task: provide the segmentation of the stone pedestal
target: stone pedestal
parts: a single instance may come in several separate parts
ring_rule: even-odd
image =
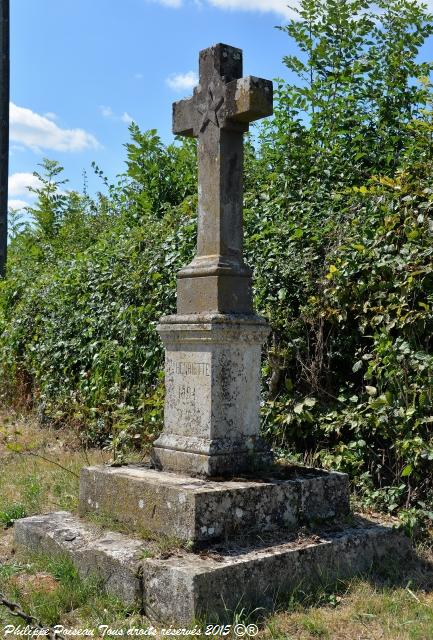
[[[349,480],[346,474],[301,468],[288,468],[285,474],[264,476],[259,479],[244,479],[213,481],[174,473],[156,471],[137,464],[119,468],[102,466],[84,468],[81,475],[79,513],[83,516],[102,516],[121,524],[129,531],[140,532],[144,531],[165,536],[170,532],[182,541],[198,545],[229,539],[233,536],[281,530],[289,532],[301,527],[346,516],[350,513],[349,494]]]
[[[173,316],[162,319],[158,329],[166,349],[166,393],[164,431],[155,443],[152,457],[156,468],[184,473],[194,476],[231,476],[263,467],[271,461],[271,454],[259,436],[261,348],[269,332],[267,321],[253,315],[242,316],[212,314],[208,315]]]
[[[196,256],[190,265],[180,270],[177,275],[177,315],[182,316],[193,314],[213,314],[216,310],[220,314],[234,314],[253,315],[252,271],[244,262],[240,250],[236,257],[229,258],[221,256]],[[232,235],[242,235],[243,231],[241,218],[238,222],[238,228],[235,233],[232,225],[230,230]],[[210,247],[211,251],[216,249]]]
[[[201,620],[203,629],[209,623],[231,624],[242,608],[247,614],[256,609],[263,613],[274,611],[277,607],[289,603],[291,595],[315,589],[325,589],[363,572],[370,572],[373,567],[393,563],[407,564],[411,558],[410,540],[391,528],[358,518],[348,525],[337,525],[335,529],[317,530],[314,534],[271,539],[260,537],[254,542],[244,539],[210,548],[198,554],[179,549],[170,553],[158,553],[150,541],[138,540],[115,532],[105,531],[68,513],[58,512],[24,519],[15,523],[15,544],[32,552],[69,557],[82,577],[96,577],[103,582],[105,591],[128,604],[138,606],[160,628],[168,624],[193,628],[197,620]]]

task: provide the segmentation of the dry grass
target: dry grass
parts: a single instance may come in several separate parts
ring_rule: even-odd
[[[14,517],[62,509],[75,510],[77,506],[79,470],[85,465],[106,462],[109,454],[99,451],[82,451],[78,438],[72,433],[39,428],[31,417],[0,413],[0,590],[5,590],[46,622],[55,621],[74,627],[95,629],[98,624],[107,624],[114,628],[145,627],[150,623],[135,611],[128,611],[116,600],[103,595],[99,586],[82,583],[67,564],[52,565],[52,559],[20,558],[14,553],[10,525]],[[319,592],[308,597],[300,593],[293,595],[278,612],[262,621],[258,639],[270,640],[433,640],[433,552],[426,548],[411,566],[384,566],[381,572]],[[33,577],[42,574],[55,577],[52,590],[45,589],[48,578],[41,580]],[[0,635],[3,624],[12,620],[0,607]],[[96,632],[94,638],[103,637]],[[48,462],[39,456],[53,460]]]
[[[328,604],[324,595],[322,605],[309,606],[292,605],[289,611],[274,615],[266,623],[261,635],[262,639],[283,640],[315,640],[319,639],[328,640],[431,640],[433,636],[433,593],[413,586],[409,570],[399,577],[407,580],[407,587],[377,586],[374,575],[370,580],[355,580],[345,586],[345,592],[341,595],[328,594]]]
[[[43,444],[35,442],[39,433],[32,431],[31,445],[20,445],[20,451],[15,453],[8,450],[0,457],[0,524],[7,525],[15,518],[55,510],[76,510],[77,506],[80,470],[83,466],[97,462],[101,463],[104,459],[100,452],[92,451],[84,452],[68,447],[63,438],[56,440],[53,433],[53,439],[47,447]],[[20,433],[20,441],[25,439]]]
[[[68,510],[75,511],[77,507],[79,483],[79,474],[82,467],[89,464],[107,462],[108,453],[94,450],[86,451],[80,446],[79,438],[73,433],[61,430],[41,429],[31,416],[8,413],[0,410],[0,562],[10,555],[10,534],[9,529],[15,518],[57,510]]]
[[[24,414],[5,410],[0,407],[0,462],[9,456],[12,452],[13,448],[20,448],[31,451],[43,451],[47,454],[56,454],[65,450],[78,450],[80,447],[80,441],[78,436],[71,431],[61,430],[55,430],[48,428],[41,428],[31,414]]]

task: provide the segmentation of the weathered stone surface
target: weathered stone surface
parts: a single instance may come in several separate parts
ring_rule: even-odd
[[[249,123],[267,116],[272,115],[273,109],[273,86],[271,81],[265,80],[253,76],[249,76],[230,83],[227,87],[227,92],[234,92],[234,100],[228,99],[229,105],[227,111],[227,116],[238,122]]]
[[[198,314],[210,314],[217,309],[220,313],[231,314],[244,314],[248,312],[252,313],[253,306],[252,299],[252,284],[250,275],[241,276],[229,275],[216,275],[213,271],[211,275],[203,276],[199,278],[195,275],[191,277],[182,276],[178,278],[177,293],[177,309],[179,314],[194,312]]]
[[[178,273],[178,315],[194,313],[252,313],[251,286],[251,271],[243,261],[243,224],[242,215],[243,193],[243,135],[252,121],[271,115],[273,111],[273,82],[253,77],[242,78],[242,50],[223,44],[219,44],[200,52],[200,84],[196,87],[192,98],[173,104],[173,133],[198,137],[199,181],[199,212],[197,254],[193,262]]]
[[[127,604],[142,603],[142,582],[140,578],[141,558],[146,544],[141,540],[135,540],[115,532],[103,531],[94,525],[86,523],[67,512],[56,512],[50,514],[26,518],[16,522],[14,528],[15,543],[30,552],[65,555],[69,556],[78,570],[81,577],[85,578],[94,575],[102,579],[107,592],[117,597]]]
[[[271,540],[264,542],[260,546],[236,545],[210,549],[205,553],[196,554],[180,551],[169,557],[157,557],[140,560],[147,544],[108,531],[103,536],[94,526],[86,524],[65,512],[20,520],[15,525],[15,537],[17,544],[24,545],[27,549],[68,555],[83,576],[98,575],[105,579],[105,589],[130,604],[134,602],[143,608],[148,616],[162,622],[178,624],[188,624],[197,619],[214,620],[232,622],[234,613],[239,607],[248,611],[258,606],[265,611],[273,608],[280,598],[286,597],[294,590],[301,589],[307,591],[318,584],[326,585],[334,578],[348,578],[370,569],[373,563],[381,563],[388,559],[401,562],[409,558],[411,552],[408,539],[389,528],[363,521],[354,526],[332,533],[319,533],[310,537]]]
[[[305,592],[317,585],[327,586],[334,578],[349,578],[366,571],[375,563],[379,564],[385,560],[406,560],[410,555],[410,546],[407,539],[386,527],[376,526],[348,529],[343,532],[318,536],[314,539],[268,546],[261,549],[238,549],[226,554],[200,556],[185,554],[167,559],[149,559],[143,564],[144,598],[149,612],[166,621],[186,624],[196,618],[232,622],[235,612],[243,609],[249,612],[257,607],[264,611],[271,611],[279,601],[293,591],[301,589]]]
[[[158,328],[166,349],[165,380],[166,389],[164,431],[154,445],[153,460],[158,468],[203,476],[233,475],[262,466],[271,459],[270,454],[259,437],[260,377],[261,347],[269,332],[268,324],[262,319],[254,316],[203,315],[199,316],[174,316],[162,319]]]
[[[346,474],[321,472],[316,470],[294,470],[290,479],[264,477],[262,481],[241,479],[234,481],[211,481],[165,472],[160,472],[136,465],[117,468],[102,466],[83,469],[80,484],[80,514],[110,514],[112,518],[135,529],[171,535],[183,540],[198,543],[221,539],[229,539],[240,532],[266,531],[281,528],[292,529],[309,523],[349,514],[349,483]]]

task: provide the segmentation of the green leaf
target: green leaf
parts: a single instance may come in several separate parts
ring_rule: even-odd
[[[21,445],[17,443],[7,443],[6,446],[7,449],[12,452],[17,453],[21,453],[24,451],[24,447]]]
[[[317,402],[315,398],[313,398],[309,397],[304,400],[304,404],[308,407],[311,408],[315,406]]]
[[[401,477],[407,477],[411,475],[413,471],[413,466],[412,464],[408,464],[403,470],[401,474]]]
[[[284,301],[285,300],[287,296],[287,292],[286,289],[280,289],[278,293],[278,298],[280,301]]]
[[[292,238],[295,239],[299,239],[303,237],[304,233],[303,229],[299,228],[297,228],[292,235]]]
[[[362,369],[363,365],[363,361],[361,360],[359,360],[353,365],[352,370],[355,373]]]

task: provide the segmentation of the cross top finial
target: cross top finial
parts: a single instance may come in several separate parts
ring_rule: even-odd
[[[223,116],[221,110],[226,99],[223,85],[242,77],[243,62],[242,61],[242,50],[223,44],[218,44],[201,52],[199,61],[200,75],[200,83],[194,92],[197,99],[197,110],[202,117],[199,130],[202,134],[210,123],[218,127],[222,126]]]
[[[205,89],[215,78],[219,78],[226,84],[234,80],[241,78],[243,73],[243,57],[242,50],[231,46],[220,43],[200,52],[199,60],[200,76],[200,85]]]

